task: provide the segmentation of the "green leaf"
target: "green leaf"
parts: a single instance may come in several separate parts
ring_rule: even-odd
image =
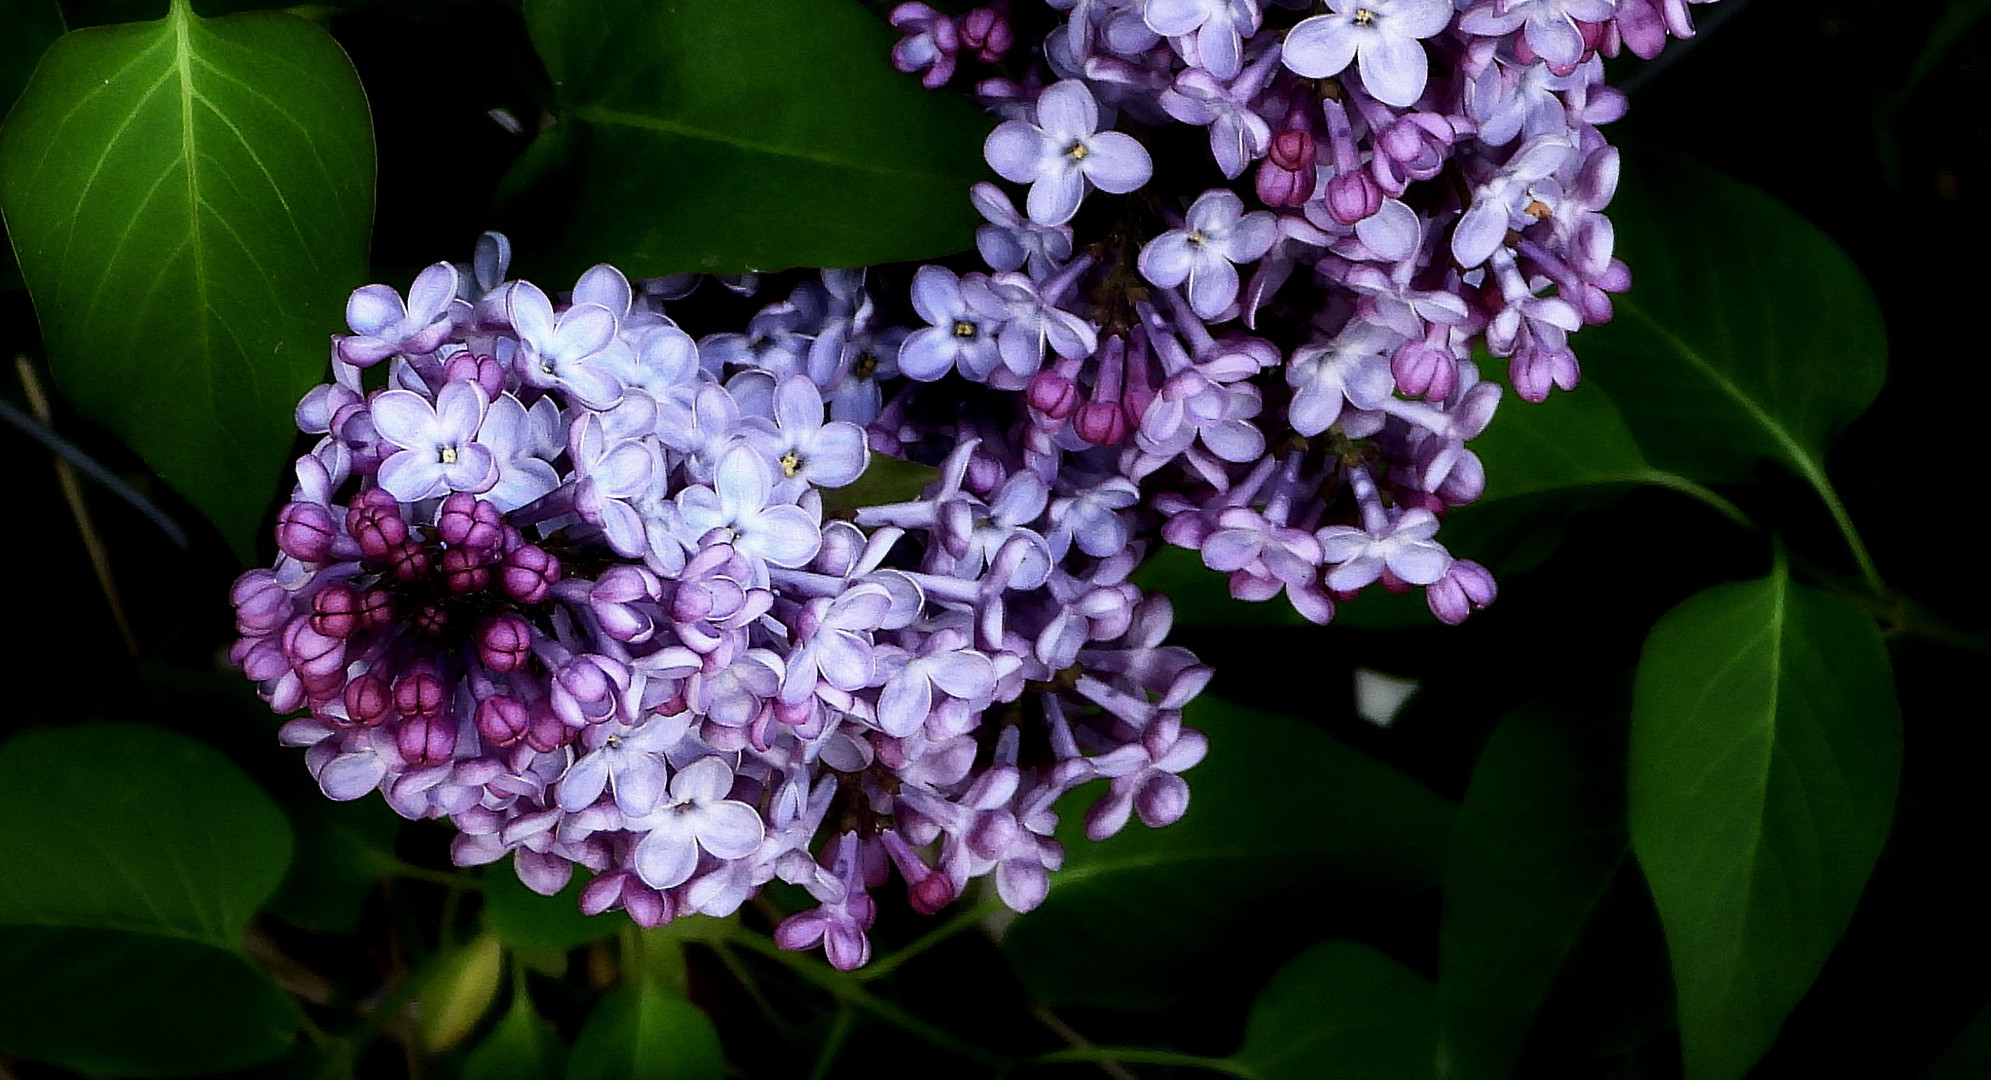
[[[431,1054],[453,1048],[469,1035],[490,1009],[495,1000],[503,969],[503,947],[495,935],[485,932],[444,959],[439,969],[424,982],[416,1025],[422,1047]]]
[[[872,453],[864,472],[852,483],[841,488],[822,490],[825,517],[844,511],[917,499],[926,486],[938,478],[939,472],[937,468],[878,453]]]
[[[86,29],[63,36],[49,51],[0,135],[0,199],[59,384],[77,406],[120,437],[213,522],[246,561],[267,505],[283,481],[295,402],[325,372],[328,335],[341,328],[345,295],[365,281],[374,163],[366,100],[350,63],[328,34],[295,16],[262,11],[206,21],[177,0],[163,21]]]
[[[1921,1076],[1918,1080],[1970,1080],[1991,1074],[1991,1002],[1987,1002],[1965,1025],[1940,1055]]]
[[[725,1075],[725,1061],[716,1030],[707,1016],[690,1003],[651,986],[634,986],[615,991],[603,999],[585,1021],[572,1049],[566,1072],[566,1080],[718,1080]]]
[[[377,883],[390,869],[396,836],[402,821],[382,800],[330,801],[307,779],[296,797],[285,802],[295,834],[298,855],[279,889],[266,906],[267,910],[294,924],[314,931],[337,933],[353,929]]]
[[[0,926],[0,1049],[86,1074],[125,1076],[188,1076],[213,1074],[273,1058],[290,1044],[296,1023],[289,1003],[269,979],[234,953],[186,939],[118,931],[66,927]]]
[[[508,946],[527,952],[563,952],[612,935],[628,923],[623,916],[608,915],[588,916],[578,909],[578,898],[585,885],[585,875],[576,875],[559,894],[549,897],[533,892],[520,881],[509,858],[490,867],[481,875],[485,904],[485,920],[493,932]]]
[[[65,32],[62,10],[58,0],[13,0],[6,33],[0,35],[0,118],[12,107],[46,49]],[[23,284],[10,245],[5,244],[5,227],[0,225],[0,245],[6,248],[0,252],[0,290],[16,288]]]
[[[1187,710],[1186,722],[1209,737],[1209,756],[1186,774],[1194,796],[1183,820],[1159,830],[1134,822],[1101,844],[1083,836],[1083,811],[1104,789],[1090,784],[1061,801],[1059,836],[1068,856],[1042,905],[1011,924],[1003,938],[1004,953],[1031,995],[1048,1003],[1143,1008],[1178,1002],[1229,984],[1282,947],[1290,928],[1264,912],[1304,901],[1316,920],[1359,895],[1395,896],[1436,885],[1454,806],[1402,774],[1292,718],[1243,709],[1202,698]]]
[[[1585,330],[1578,345],[1586,379],[1599,383],[1616,403],[1648,462],[1702,483],[1743,479],[1760,459],[1778,459],[1821,486],[1824,449],[1837,432],[1872,403],[1885,377],[1886,336],[1878,305],[1851,259],[1819,230],[1767,194],[1688,160],[1646,153],[1627,153],[1622,186],[1612,207],[1620,256],[1636,270],[1635,287],[1617,300],[1615,321]]]
[[[1768,579],[1706,589],[1662,617],[1646,640],[1635,687],[1628,788],[1631,841],[1664,924],[1676,986],[1687,1076],[1692,1080],[1741,1077],[1773,1042],[1786,1015],[1808,989],[1849,919],[1889,830],[1902,756],[1900,717],[1887,656],[1872,621],[1843,600],[1791,583],[1781,567]]]
[[[134,725],[101,723],[31,731],[0,745],[0,866],[8,867],[8,888],[0,892],[0,923],[116,928],[179,936],[227,949],[234,948],[245,924],[284,876],[292,845],[289,827],[274,803],[228,760],[199,742],[162,730]]]
[[[1436,996],[1431,981],[1369,947],[1350,941],[1327,941],[1309,948],[1281,967],[1253,1004],[1243,1045],[1231,1060],[1262,1080],[1318,1080],[1323,1077],[1358,1077],[1364,1080],[1430,1080],[1436,1049]]]
[[[463,1080],[543,1080],[563,1075],[568,1048],[551,1025],[539,1016],[526,995],[515,991],[511,1007],[502,1021],[468,1056],[464,1063]]]
[[[1501,1079],[1511,1074],[1533,1020],[1588,920],[1603,900],[1629,849],[1624,820],[1624,728],[1616,716],[1564,716],[1528,709],[1503,719],[1481,754],[1453,832],[1445,874],[1440,956],[1442,1076]]]
[[[560,200],[567,210],[553,258],[566,273],[606,260],[639,277],[684,271],[731,272],[801,266],[853,266],[935,257],[969,248],[978,221],[967,199],[968,187],[987,177],[980,146],[992,122],[957,94],[928,92],[890,65],[893,31],[853,0],[680,0],[528,0],[525,13],[532,40],[555,84],[558,127],[565,127],[573,187]],[[527,241],[518,247],[526,258],[537,246]]]

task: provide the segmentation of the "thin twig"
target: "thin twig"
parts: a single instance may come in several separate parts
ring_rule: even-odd
[[[74,467],[65,458],[57,457],[54,465],[65,500],[76,522],[99,585],[109,604],[115,623],[129,654],[134,658],[139,657],[139,646],[124,609],[112,574],[108,555],[87,508]],[[16,354],[16,368],[32,411],[43,427],[52,429],[52,413],[47,397],[26,354]]]
[[[1098,1048],[1046,1005],[1032,1003],[1028,1010],[1033,1016],[1056,1034],[1074,1049],[1090,1051]],[[1116,1060],[1101,1060],[1096,1063],[1102,1072],[1118,1080],[1139,1080],[1136,1076]]]

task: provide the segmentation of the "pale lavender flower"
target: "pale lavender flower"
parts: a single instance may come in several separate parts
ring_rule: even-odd
[[[924,265],[915,274],[910,296],[917,313],[932,325],[912,332],[899,348],[898,365],[903,374],[917,381],[935,381],[955,367],[971,379],[982,379],[1001,362],[992,322],[968,305],[958,277],[940,266]]]
[[[1152,162],[1145,148],[1132,136],[1116,131],[1099,131],[1099,110],[1090,90],[1079,80],[1067,80],[1044,89],[1036,104],[1036,123],[1012,120],[999,125],[986,140],[984,151],[988,164],[1007,180],[1032,184],[1025,205],[1030,219],[1044,226],[1067,222],[1076,212],[1089,185],[1114,194],[1128,193],[1144,185],[1152,174]]]
[[[1331,13],[1304,19],[1290,30],[1283,46],[1283,61],[1290,70],[1306,78],[1323,78],[1338,74],[1355,62],[1366,90],[1381,103],[1408,108],[1423,94],[1428,75],[1428,60],[1420,41],[1438,34],[1449,25],[1452,15],[1451,0],[1327,0]]]
[[[1241,198],[1226,189],[1214,189],[1201,195],[1187,212],[1185,227],[1165,232],[1145,245],[1139,257],[1140,271],[1151,281],[1166,288],[1186,283],[1191,307],[1201,318],[1214,319],[1235,302],[1240,281],[1234,264],[1253,262],[1267,253],[1278,235],[1274,215],[1266,211],[1245,212]]]
[[[767,564],[792,568],[806,565],[821,546],[820,527],[814,515],[800,506],[770,502],[773,496],[773,471],[761,454],[742,442],[727,450],[720,459],[711,486],[693,486],[677,494],[679,535],[690,547],[702,546],[702,538],[714,530],[721,530],[723,539],[754,568],[754,583],[764,584]]]
[[[411,287],[407,304],[395,290],[383,285],[367,285],[355,291],[348,300],[345,318],[354,335],[337,338],[336,355],[347,363],[364,368],[397,353],[432,353],[445,340],[452,326],[453,305],[458,289],[458,273],[449,263],[437,263],[423,270]]]
[[[454,491],[477,493],[490,489],[499,479],[499,467],[491,448],[475,440],[488,406],[482,390],[474,383],[456,381],[446,384],[433,404],[419,394],[405,390],[382,391],[370,404],[374,426],[384,440],[403,449],[381,460],[378,477],[382,487],[402,501],[413,502]]]
[[[632,864],[645,883],[656,889],[670,889],[692,878],[701,850],[721,859],[740,859],[752,855],[764,836],[763,821],[751,805],[727,797],[734,785],[734,770],[719,757],[707,755],[679,768],[670,780],[667,794],[653,812],[629,822],[630,831],[646,833],[633,851]]]
[[[1338,525],[1325,527],[1316,533],[1325,563],[1336,564],[1324,579],[1327,588],[1337,591],[1353,591],[1376,581],[1386,569],[1399,580],[1415,585],[1429,585],[1443,578],[1452,560],[1444,548],[1431,540],[1438,528],[1438,520],[1426,509],[1410,509],[1370,529]]]

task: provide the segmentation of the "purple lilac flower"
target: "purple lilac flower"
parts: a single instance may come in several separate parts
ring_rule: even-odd
[[[1075,215],[1088,186],[1116,194],[1131,192],[1147,182],[1154,168],[1146,149],[1130,135],[1115,131],[1099,131],[1099,109],[1090,90],[1079,80],[1066,80],[1044,90],[1037,102],[1035,123],[1013,120],[998,126],[987,139],[984,153],[991,167],[1007,180],[1032,184],[1026,200],[1029,219],[1043,225],[1060,225]]]
[[[1294,26],[1284,42],[1283,61],[1288,68],[1307,78],[1323,78],[1339,74],[1351,63],[1356,63],[1365,89],[1380,102],[1400,107],[1410,106],[1424,93],[1429,67],[1421,40],[1435,36],[1449,25],[1452,15],[1450,0],[1327,0],[1330,13],[1311,17]]]

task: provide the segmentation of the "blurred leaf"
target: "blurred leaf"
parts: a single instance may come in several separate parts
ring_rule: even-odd
[[[12,0],[5,33],[0,35],[0,117],[4,117],[11,108],[45,50],[65,32],[62,10],[58,0]],[[0,291],[23,286],[11,245],[7,243],[4,223],[0,225],[0,276]]]
[[[499,1025],[467,1056],[462,1073],[463,1080],[542,1080],[563,1075],[567,1048],[553,1027],[539,1016],[524,993],[515,993],[511,1007]]]
[[[987,177],[980,146],[992,123],[962,95],[928,92],[891,66],[894,31],[852,0],[680,0],[529,0],[525,11],[533,42],[555,84],[559,125],[569,126],[578,183],[553,257],[563,273],[608,260],[636,278],[683,271],[732,272],[801,266],[853,266],[933,257],[967,249],[978,221],[966,197],[969,186]]]
[[[648,985],[621,988],[602,999],[584,1023],[572,1049],[565,1075],[568,1080],[718,1080],[725,1075],[725,1059],[711,1020],[692,1004]]]
[[[1966,1024],[1932,1065],[1920,1075],[1920,1080],[1978,1080],[1991,1073],[1991,1002],[1987,1002]]]
[[[81,1072],[122,1076],[179,1076],[208,1075],[272,1058],[289,1046],[296,1023],[290,1004],[268,978],[234,953],[186,939],[120,931],[66,927],[0,926],[0,1049]]]
[[[301,798],[285,802],[294,831],[298,855],[278,891],[267,904],[267,910],[298,926],[321,932],[338,933],[353,929],[375,887],[389,867],[401,819],[380,799],[336,802],[326,799],[314,784],[299,784]]]
[[[1900,715],[1886,653],[1872,621],[1843,600],[1791,583],[1781,568],[1767,579],[1706,589],[1662,617],[1646,640],[1635,687],[1629,785],[1629,821],[1633,846],[1665,926],[1676,986],[1687,1076],[1692,1080],[1741,1077],[1773,1042],[1785,1017],[1810,986],[1849,920],[1889,829],[1902,759]]]
[[[422,1047],[431,1054],[453,1048],[470,1034],[490,1009],[496,997],[503,971],[503,948],[495,936],[487,932],[478,936],[443,960],[440,969],[426,981],[421,995],[417,1026]]]
[[[228,760],[202,743],[163,730],[127,724],[89,724],[27,732],[0,745],[0,866],[7,866],[8,888],[0,893],[0,923],[119,928],[174,935],[232,950],[248,920],[281,881],[293,847],[288,825],[274,803]]]
[[[0,136],[0,197],[59,384],[77,406],[122,438],[209,518],[246,561],[267,504],[278,490],[293,437],[292,408],[326,368],[326,344],[351,289],[365,281],[374,163],[366,100],[350,63],[327,33],[294,16],[267,12],[200,20],[178,0],[164,21],[77,30],[51,47]]]
[[[578,898],[586,882],[586,874],[576,874],[559,894],[549,897],[533,892],[519,880],[509,859],[487,868],[480,878],[485,900],[485,919],[492,932],[509,947],[528,952],[563,952],[612,935],[627,922],[625,916],[608,915],[588,916],[578,909]]]
[[[1504,1078],[1511,1074],[1533,1020],[1588,920],[1602,901],[1629,849],[1622,809],[1625,795],[1623,729],[1613,716],[1564,717],[1538,709],[1512,713],[1496,729],[1479,758],[1452,837],[1444,882],[1445,904],[1440,947],[1441,1061],[1446,1078]]]
[[[1180,1001],[1225,983],[1206,970],[1214,965],[1230,976],[1284,947],[1291,927],[1263,913],[1297,901],[1320,907],[1319,893],[1341,896],[1362,889],[1398,894],[1436,884],[1452,822],[1453,805],[1395,770],[1292,718],[1212,702],[1206,697],[1190,705],[1185,721],[1209,737],[1209,755],[1186,774],[1195,794],[1185,817],[1158,831],[1134,822],[1101,844],[1083,838],[1083,810],[1103,789],[1090,784],[1061,801],[1059,833],[1068,855],[1042,906],[1016,920],[1004,934],[1003,951],[1031,995],[1047,1003],[1146,1008]]]
[[[939,472],[937,468],[874,452],[870,456],[864,472],[857,480],[841,488],[823,490],[824,514],[826,518],[839,511],[916,500],[926,486],[938,478]]]
[[[1585,377],[1608,391],[1651,465],[1704,483],[1745,478],[1759,459],[1778,459],[1821,486],[1823,454],[1833,435],[1872,403],[1885,377],[1886,337],[1878,305],[1853,261],[1822,232],[1765,193],[1688,160],[1654,154],[1627,154],[1621,188],[1612,206],[1619,256],[1636,269],[1635,288],[1616,300],[1617,318],[1580,335]]]
[[[1318,1080],[1323,1077],[1346,1077],[1364,1080],[1428,1080],[1433,1074],[1437,1037],[1435,990],[1429,980],[1375,950],[1352,941],[1328,941],[1302,952],[1278,971],[1253,1004],[1243,1045],[1232,1060],[1263,1080]]]

